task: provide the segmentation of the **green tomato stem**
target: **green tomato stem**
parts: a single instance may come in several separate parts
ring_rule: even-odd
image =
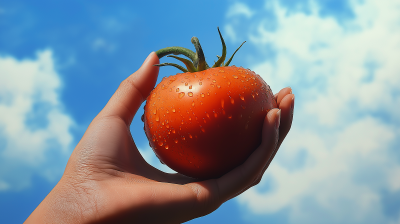
[[[179,55],[183,55],[194,61],[197,59],[197,56],[195,52],[186,48],[180,47],[176,47],[176,46],[174,47],[167,47],[156,51],[156,53],[159,59],[160,59],[165,56],[170,54]]]
[[[217,56],[218,58],[217,62],[212,66],[213,68],[216,67],[220,67],[221,65],[224,66],[224,64],[223,64],[226,57],[226,46],[223,38],[219,29],[219,28],[218,26],[218,30],[222,44],[223,49],[222,50],[222,56],[220,57]]]
[[[198,56],[197,66],[197,70],[200,71],[206,70],[208,67],[207,63],[206,63],[204,54],[199,41],[197,37],[192,37],[191,40],[192,43],[195,47],[197,56]],[[196,62],[195,63],[196,65]]]
[[[229,66],[229,65],[237,51],[239,50],[246,41],[244,41],[236,50],[226,63],[225,66]]]
[[[197,70],[194,66],[192,62],[190,60],[183,58],[171,55],[170,55],[166,57],[171,57],[176,59],[180,61],[186,65],[188,71],[191,72],[196,72]]]
[[[160,66],[158,67],[167,66],[172,66],[177,68],[183,72],[185,73],[189,71],[188,70],[181,66],[177,64],[171,63],[163,63],[161,64],[156,64],[153,66]]]

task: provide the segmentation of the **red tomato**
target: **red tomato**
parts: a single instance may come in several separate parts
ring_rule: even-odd
[[[151,146],[160,160],[174,170],[188,176],[202,179],[217,178],[243,163],[248,157],[261,143],[262,128],[265,117],[269,110],[277,107],[273,94],[269,86],[264,82],[260,76],[249,70],[239,67],[232,66],[212,68],[198,72],[177,74],[163,79],[150,94],[147,100],[144,119],[145,131]]]

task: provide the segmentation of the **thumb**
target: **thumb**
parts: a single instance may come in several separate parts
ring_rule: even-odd
[[[97,117],[110,116],[120,117],[129,126],[133,118],[137,111],[140,106],[150,93],[154,87],[156,83],[158,75],[159,67],[153,65],[160,63],[159,60],[155,52],[152,52],[146,59],[140,68],[121,83],[119,87],[108,102],[107,104]]]

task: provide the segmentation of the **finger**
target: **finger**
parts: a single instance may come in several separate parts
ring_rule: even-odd
[[[239,195],[250,188],[256,185],[261,181],[262,177],[272,161],[276,154],[279,149],[282,142],[288,133],[291,127],[293,117],[294,101],[294,95],[292,94],[287,94],[281,101],[280,107],[281,111],[281,115],[279,131],[279,138],[277,146],[274,151],[268,162],[265,165],[262,171],[259,175],[259,176],[253,183],[249,185],[241,191],[237,193],[234,197],[238,196]]]
[[[159,60],[156,54],[153,51],[147,58],[139,69],[122,82],[119,87],[99,115],[100,116],[115,116],[119,117],[124,120],[127,125],[131,125],[130,124],[136,112],[145,99],[146,99],[150,92],[154,87],[157,80],[158,73],[159,67],[152,65],[158,64]]]
[[[279,147],[289,132],[292,124],[293,119],[294,109],[295,95],[293,94],[288,94],[280,101],[279,108],[282,112],[281,117],[281,121],[279,131],[279,138],[278,145]]]
[[[255,185],[259,183],[260,182],[263,175],[267,169],[274,158],[276,154],[279,149],[281,144],[287,135],[291,127],[292,122],[293,118],[294,108],[294,104],[295,96],[292,94],[288,94],[282,99],[281,104],[281,108],[280,108],[282,112],[280,122],[279,133],[279,137],[278,144],[270,159],[264,168],[259,177],[250,187]]]
[[[286,95],[291,94],[292,94],[292,90],[291,87],[287,87],[282,89],[276,94],[275,93],[275,98],[278,105],[278,108],[280,108],[279,106],[282,100]]]
[[[267,115],[264,121],[263,129],[262,134],[262,143],[250,156],[244,163],[228,173],[216,180],[219,188],[220,199],[224,201],[228,200],[247,187],[253,183],[257,179],[274,151],[277,144],[279,135],[278,133],[280,122],[281,111],[277,109],[272,109]]]

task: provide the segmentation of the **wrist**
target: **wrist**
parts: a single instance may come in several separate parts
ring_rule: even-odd
[[[62,178],[59,182],[39,205],[32,213],[24,223],[89,223],[95,220],[97,213],[97,201],[93,199],[93,187],[89,187],[87,183],[78,183],[75,181],[67,181]]]

